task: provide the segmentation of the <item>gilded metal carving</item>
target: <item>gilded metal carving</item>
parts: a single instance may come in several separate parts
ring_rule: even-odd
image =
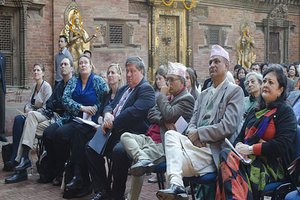
[[[177,62],[181,63],[186,64],[188,52],[187,51],[187,36],[186,9],[183,7],[178,8],[174,8],[176,2],[173,3],[171,7],[167,7],[162,4],[158,0],[152,2],[153,4],[152,14],[151,33],[150,42],[149,46],[151,47],[150,53],[151,57],[149,71],[148,76],[148,80],[153,81],[154,73],[159,66],[163,64],[167,64],[168,61]]]
[[[238,57],[237,63],[242,66],[248,68],[250,68],[252,63],[254,63],[256,58],[255,49],[255,45],[254,40],[251,34],[250,33],[250,27],[248,23],[246,23],[242,25],[241,30],[241,35],[238,40],[237,43],[237,59]]]
[[[68,40],[68,48],[73,57],[74,64],[75,68],[76,71],[77,69],[77,59],[78,61],[80,55],[85,51],[83,50],[89,50],[90,48],[90,41],[94,38],[96,37],[96,33],[90,37],[85,29],[84,29],[82,17],[80,11],[76,2],[71,2],[65,11],[65,25],[60,34],[65,35]],[[96,31],[100,31],[100,27],[96,27]]]
[[[161,64],[166,64],[168,61],[175,62],[178,60],[178,42],[177,29],[178,25],[177,22],[178,17],[174,16],[162,16],[161,14],[159,21],[158,32],[159,42],[159,46],[157,49],[157,55],[159,59],[159,63],[158,66],[163,65]]]

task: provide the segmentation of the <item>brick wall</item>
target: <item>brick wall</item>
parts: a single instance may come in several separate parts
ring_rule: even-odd
[[[127,57],[131,55],[138,55],[144,59],[146,66],[148,63],[148,27],[149,18],[146,4],[137,2],[130,5],[128,0],[103,0],[99,1],[91,0],[76,1],[79,5],[85,29],[90,35],[94,34],[95,29],[100,24],[94,19],[133,19],[139,22],[135,24],[133,37],[134,43],[138,45],[138,48],[128,48],[130,47],[112,49],[108,48],[93,48],[93,44],[99,42],[99,37],[91,42],[91,49],[93,53],[93,61],[96,68],[96,74],[105,69],[112,62],[120,63],[122,67]],[[264,52],[264,33],[262,29],[254,26],[256,22],[260,22],[267,17],[267,12],[259,13],[252,9],[221,6],[211,4],[207,5],[202,5],[200,0],[198,7],[207,7],[207,16],[193,16],[192,33],[193,47],[193,66],[197,71],[201,84],[208,76],[208,62],[210,51],[210,46],[203,47],[205,38],[203,24],[220,25],[225,25],[230,26],[227,39],[227,49],[230,54],[231,62],[231,71],[236,62],[236,42],[239,37],[240,22],[245,18],[249,20],[253,28],[251,32],[256,43],[256,48],[257,62],[263,62],[265,57]],[[58,37],[64,25],[64,11],[72,0],[35,0],[37,2],[45,5],[41,11],[35,10],[28,11],[27,53],[27,73],[26,85],[30,86],[33,82],[31,73],[33,64],[37,62],[43,63],[46,67],[46,75],[45,79],[52,84],[54,69],[54,56],[58,50]],[[10,88],[6,97],[7,104],[6,113],[7,124],[6,131],[11,133],[13,118],[16,113],[16,108],[22,109],[25,102],[29,97],[30,89],[20,89]],[[300,16],[299,15],[290,15],[288,19],[296,25],[294,29],[290,31],[289,62],[300,60]]]
[[[203,47],[204,43],[204,30],[202,24],[217,25],[229,25],[231,26],[230,30],[228,34],[228,40],[227,45],[229,48],[225,49],[230,53],[231,64],[230,69],[232,72],[237,59],[236,56],[236,43],[240,35],[240,24],[244,19],[248,19],[250,23],[251,27],[250,32],[254,39],[256,48],[256,62],[263,63],[265,56],[265,49],[264,30],[260,27],[256,27],[255,23],[260,22],[267,17],[267,13],[259,13],[242,8],[240,9],[223,7],[213,6],[215,7],[210,6],[208,9],[208,16],[200,19],[194,18],[193,23],[193,49],[194,55],[193,66],[195,67],[202,83],[208,76],[208,62],[210,50],[211,46],[207,47]],[[294,62],[300,60],[300,45],[299,37],[300,33],[300,16],[299,15],[295,16],[289,16],[288,20],[292,21],[296,27],[290,31],[289,44],[289,57],[288,55],[289,62]]]

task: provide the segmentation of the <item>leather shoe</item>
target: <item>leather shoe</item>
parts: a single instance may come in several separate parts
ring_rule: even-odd
[[[94,197],[93,197],[89,200],[104,200],[109,198],[108,194],[105,192],[97,192]]]
[[[157,198],[160,200],[167,200],[171,199],[182,200],[188,200],[188,195],[184,187],[183,186],[179,186],[174,184],[171,184],[171,187],[169,189],[159,190],[156,194]]]
[[[20,182],[28,179],[27,171],[25,170],[23,171],[16,171],[9,177],[5,179],[5,183],[7,184]]]
[[[28,158],[24,159],[26,158],[22,158],[20,164],[17,166],[15,168],[16,171],[22,171],[32,166],[31,162]]]
[[[76,176],[74,176],[70,182],[66,185],[66,190],[72,190],[77,189],[82,187],[82,179]]]
[[[67,191],[65,190],[63,194],[63,198],[66,199],[80,198],[90,194],[92,193],[92,190],[90,186],[86,186],[73,190],[67,190]]]
[[[155,169],[155,165],[149,160],[139,160],[136,164],[132,165],[130,169],[130,174],[132,174],[134,176],[141,176],[145,174],[146,173],[151,172]]]
[[[40,178],[36,181],[39,183],[43,183],[44,184],[52,182],[54,178],[53,177],[53,176],[42,174],[40,174]]]
[[[3,169],[3,171],[7,171],[7,172],[11,171],[15,170],[14,169],[18,164],[18,162],[16,161],[9,161],[5,163]]]

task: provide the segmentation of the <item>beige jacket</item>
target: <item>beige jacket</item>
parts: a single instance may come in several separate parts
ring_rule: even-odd
[[[35,96],[35,101],[34,105],[31,105],[31,100],[32,96],[35,92],[36,82],[33,86],[31,90],[31,95],[30,93],[29,99],[27,103],[24,108],[25,113],[30,111],[32,110],[36,110],[40,108],[45,108],[46,106],[46,101],[48,100],[52,93],[52,89],[50,84],[48,82],[44,81],[39,91]]]

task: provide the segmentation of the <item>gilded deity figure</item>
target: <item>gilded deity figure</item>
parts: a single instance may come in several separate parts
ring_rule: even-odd
[[[61,33],[61,34],[66,36],[68,39],[68,46],[69,50],[73,57],[75,68],[77,68],[77,62],[79,57],[83,52],[85,50],[89,50],[90,48],[90,41],[97,36],[95,34],[90,37],[86,31],[83,26],[82,18],[79,10],[78,9],[74,9],[69,12],[69,14],[68,21]]]
[[[250,34],[250,28],[248,24],[246,24],[242,26],[241,31],[241,35],[238,40],[237,45],[237,63],[242,66],[248,68],[250,68],[251,64],[255,62],[256,58],[255,51],[255,43],[253,38]]]

